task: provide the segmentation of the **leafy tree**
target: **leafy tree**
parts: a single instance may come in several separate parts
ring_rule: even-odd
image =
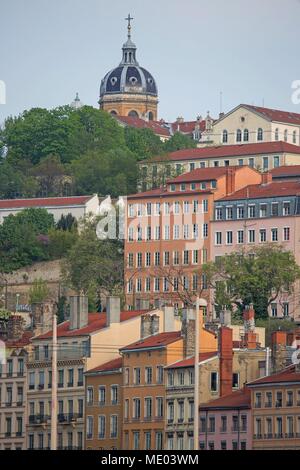
[[[35,280],[32,286],[29,291],[29,300],[30,304],[39,303],[40,303],[46,300],[49,295],[49,289],[47,285],[47,282],[40,278],[36,280]]]
[[[164,148],[166,152],[171,152],[183,149],[190,148],[196,148],[197,144],[195,140],[194,140],[190,137],[183,134],[179,132],[176,132],[169,140],[164,143]]]
[[[19,197],[30,197],[34,196],[38,186],[34,178],[32,177],[28,177],[18,169],[9,164],[6,160],[0,162],[0,199],[11,199]]]
[[[259,327],[263,327],[265,328],[266,338],[266,346],[271,346],[271,341],[272,333],[279,330],[286,331],[291,331],[298,328],[298,324],[288,319],[278,319],[269,317],[268,319],[258,319],[256,322],[256,326]]]
[[[164,146],[162,142],[158,136],[153,133],[149,128],[141,129],[130,127],[126,127],[124,133],[125,131],[125,141],[128,148],[135,156],[137,161],[147,159],[155,155],[160,155],[164,150]]]
[[[66,174],[66,168],[61,164],[59,156],[55,155],[49,155],[44,158],[35,166],[31,169],[30,174],[33,176],[37,177],[40,186],[47,195],[48,196],[55,194],[55,189],[58,178]]]
[[[62,214],[60,219],[59,220],[56,225],[56,227],[58,230],[62,230],[69,231],[75,228],[77,228],[77,221],[75,217],[70,213],[69,212],[66,216]]]
[[[125,195],[136,191],[137,169],[135,159],[132,153],[127,150],[119,149],[115,149],[104,153],[92,152],[87,153],[79,160],[74,161],[72,165],[72,171],[75,181],[76,192],[79,194],[86,194],[97,193],[104,196],[110,194],[113,198],[121,194]]]
[[[57,314],[58,324],[59,324],[65,321],[68,315],[68,307],[67,300],[65,296],[60,296],[57,303]]]
[[[50,258],[55,259],[59,259],[65,257],[66,253],[69,251],[76,241],[78,236],[76,229],[72,230],[59,230],[51,228],[48,233],[48,251]]]
[[[5,309],[1,308],[0,311],[0,321],[7,321],[11,315],[11,312]]]
[[[15,220],[22,224],[26,225],[29,224],[34,232],[34,233],[39,234],[47,234],[50,229],[54,227],[54,219],[53,215],[49,213],[46,209],[40,208],[30,208],[22,211],[15,215]]]
[[[255,247],[250,250],[244,250],[227,255],[216,262],[207,264],[203,269],[212,287],[215,291],[215,302],[219,307],[224,306],[235,306],[242,310],[246,305],[253,304],[257,316],[262,318],[268,315],[267,311],[270,304],[280,297],[283,293],[288,294],[292,294],[295,281],[300,278],[300,269],[292,253],[283,249],[283,247],[274,245],[266,245],[261,247]]]

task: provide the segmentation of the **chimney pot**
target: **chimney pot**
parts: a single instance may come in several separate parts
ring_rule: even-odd
[[[107,297],[106,306],[106,308],[107,326],[110,326],[111,323],[120,323],[120,298],[116,296],[109,296],[111,297]]]
[[[84,295],[76,295],[74,296],[70,296],[70,330],[80,329],[88,325],[88,297]]]

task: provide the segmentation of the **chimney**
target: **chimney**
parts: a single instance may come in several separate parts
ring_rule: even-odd
[[[88,325],[88,297],[84,295],[78,295],[74,296],[70,296],[70,330],[75,330],[81,328]]]
[[[245,307],[245,309],[243,313],[244,325],[244,330],[245,334],[244,339],[244,344],[247,349],[256,349],[258,345],[257,338],[257,336],[255,332],[255,312],[253,306],[253,304],[249,304],[251,305]]]
[[[231,328],[225,327],[221,327],[219,331],[219,353],[220,363],[219,367],[220,373],[220,397],[231,394],[232,392],[233,361],[233,332]]]
[[[272,174],[270,172],[266,171],[267,172],[262,173],[261,178],[262,178],[261,180],[261,184],[264,185],[272,183]]]
[[[155,314],[151,316],[151,334],[154,335],[159,333],[159,316]]]
[[[220,322],[222,326],[230,326],[231,324],[231,311],[228,309],[225,308],[221,310],[220,315]]]
[[[192,308],[188,308],[183,310],[182,332],[183,340],[184,357],[193,356],[195,351],[195,313]]]
[[[116,296],[109,296],[111,297],[107,297],[106,304],[106,318],[107,326],[110,326],[111,323],[120,323],[120,298]]]
[[[143,339],[149,336],[151,336],[152,326],[151,314],[146,314],[141,316],[141,330],[140,335],[141,339]]]
[[[220,119],[226,114],[224,112],[220,112],[219,115],[219,119]]]
[[[22,337],[24,330],[24,324],[25,322],[21,315],[12,315],[8,318],[7,325],[7,339],[10,340],[18,340]]]
[[[287,364],[287,332],[279,330],[273,332],[271,336],[272,350],[272,355],[273,369],[275,373],[283,369]]]
[[[170,305],[165,305],[163,308],[163,318],[164,332],[170,332],[174,331],[175,327],[175,316],[174,307]]]
[[[31,307],[32,310],[31,314],[32,322],[32,326],[34,331],[36,335],[45,333],[52,329],[53,314],[56,313],[56,305],[52,302],[41,302],[39,303],[33,303]]]
[[[226,177],[226,195],[228,195],[234,192],[235,190],[235,173],[234,169],[230,168],[227,168]]]
[[[177,116],[176,122],[179,123],[183,123],[184,122],[184,118],[180,116],[178,118]]]
[[[143,310],[149,310],[150,308],[150,301],[147,299],[140,299],[140,309]]]

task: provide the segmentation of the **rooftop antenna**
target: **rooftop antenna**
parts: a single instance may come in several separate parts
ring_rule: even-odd
[[[220,115],[223,111],[223,94],[221,90],[220,93]]]

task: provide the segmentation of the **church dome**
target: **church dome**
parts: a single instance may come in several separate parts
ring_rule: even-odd
[[[128,37],[122,48],[123,54],[122,60],[118,67],[115,68],[107,73],[101,82],[100,91],[100,99],[107,94],[121,94],[125,93],[140,94],[148,94],[157,97],[158,92],[156,83],[152,75],[147,70],[140,66],[136,59],[136,46],[131,39],[131,31],[130,18],[129,16]]]

